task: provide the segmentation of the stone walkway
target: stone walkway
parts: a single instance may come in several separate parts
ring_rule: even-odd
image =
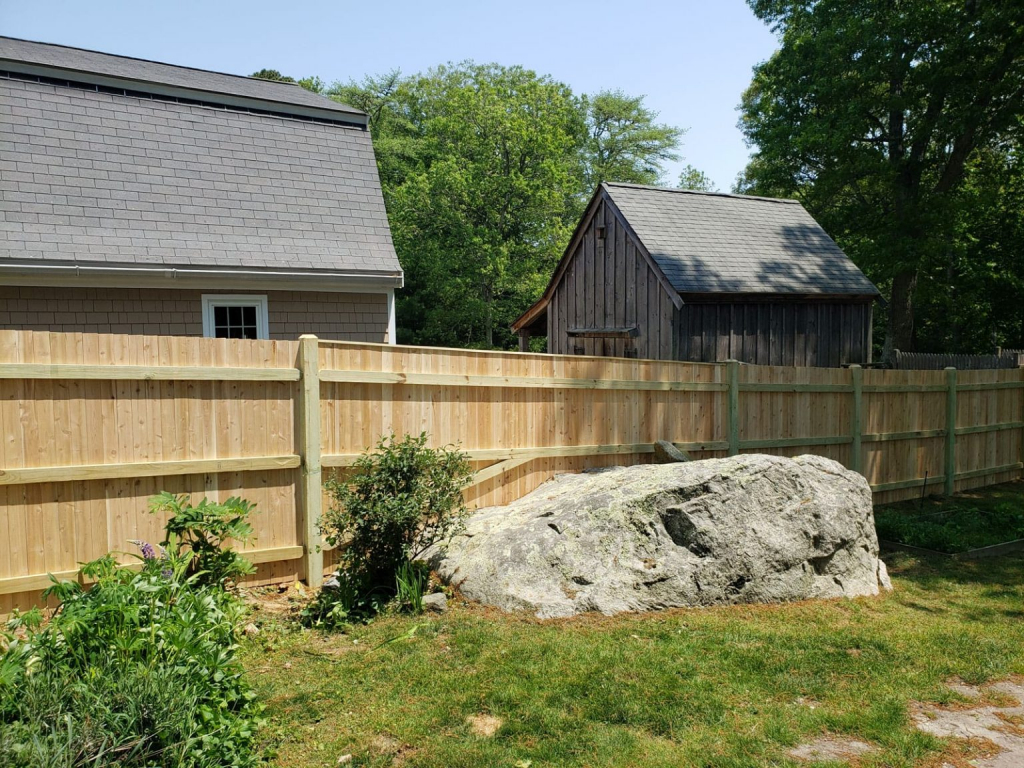
[[[940,709],[927,705],[919,705],[913,715],[913,721],[919,730],[941,738],[982,739],[989,741],[1001,750],[995,755],[970,761],[976,768],[1024,768],[1024,684],[1006,681],[987,686],[983,689],[956,682],[951,687],[959,693],[969,698],[980,698],[986,691],[1002,694],[1017,703],[1007,706],[983,706],[953,710]],[[954,768],[948,764],[943,768]]]
[[[1024,768],[1024,682],[1003,681],[982,687],[971,686],[961,682],[950,682],[950,687],[962,696],[980,701],[977,706],[967,705],[956,709],[940,708],[934,705],[912,704],[912,721],[919,730],[941,738],[981,740],[991,743],[999,751],[988,757],[982,757],[969,761],[976,768]],[[799,746],[789,752],[789,756],[806,761],[851,761],[876,751],[876,747],[852,738],[833,735],[826,735],[816,740]],[[1008,702],[1005,706],[979,704],[983,697],[991,699],[994,695]],[[949,763],[945,763],[941,768],[957,768]]]

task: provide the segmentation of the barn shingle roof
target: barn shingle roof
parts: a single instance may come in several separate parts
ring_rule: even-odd
[[[0,36],[0,69],[13,68],[17,71],[31,72],[44,68],[47,75],[100,84],[115,80],[132,90],[172,93],[174,89],[188,90],[194,99],[237,104],[264,102],[264,108],[311,116],[314,111],[326,118],[349,119],[365,124],[365,113],[321,95],[309,91],[296,84],[217,72],[53,44]]]
[[[797,201],[691,191],[613,183],[604,184],[608,194],[675,289],[682,294],[711,293],[877,295],[877,289]]]
[[[387,220],[369,132],[363,127],[249,111],[235,106],[212,106],[205,95],[196,104],[177,99],[62,84],[16,71],[0,78],[0,263],[143,265],[401,275]],[[137,70],[148,78],[169,70],[198,71],[95,54],[118,62],[118,72],[127,76]],[[186,74],[209,86],[247,80],[216,73]],[[305,105],[307,92],[292,85],[275,84]],[[24,49],[0,38],[0,58]],[[265,102],[264,81],[256,82]]]

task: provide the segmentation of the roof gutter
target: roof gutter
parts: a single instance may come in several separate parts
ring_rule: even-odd
[[[334,292],[385,291],[403,287],[404,281],[402,272],[372,271],[291,271],[236,269],[213,269],[159,266],[149,267],[103,266],[72,264],[50,264],[0,263],[0,283],[7,285],[82,287],[116,287],[229,289],[296,290]]]

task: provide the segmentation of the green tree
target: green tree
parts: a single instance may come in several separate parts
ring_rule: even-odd
[[[1017,144],[980,150],[967,166],[964,181],[956,196],[952,226],[954,235],[946,250],[923,264],[919,277],[917,299],[919,321],[915,332],[921,348],[966,352],[990,351],[993,346],[1024,348],[1024,184],[1024,159]]]
[[[284,75],[277,70],[264,68],[250,75],[250,77],[283,82],[297,84],[307,90],[317,93],[323,93],[326,89],[326,85],[318,76],[311,76],[297,80],[289,76]]]
[[[682,130],[656,124],[657,115],[643,106],[643,99],[606,92],[592,98],[578,97],[565,85],[525,69],[467,62],[408,77],[397,71],[332,85],[325,94],[368,113],[378,166],[396,249],[406,273],[406,286],[398,295],[398,336],[404,342],[461,346],[513,346],[509,323],[540,295],[593,188],[601,180],[655,183],[660,179],[664,162],[673,158]]]
[[[756,69],[752,84],[743,96],[741,128],[756,151],[739,184],[744,191],[799,197],[875,281],[890,290],[886,348],[914,348],[915,294],[923,270],[946,259],[957,237],[958,207],[970,163],[981,153],[1019,130],[1024,106],[1024,3],[939,0],[748,0],[754,12],[780,35],[780,49]]]
[[[294,78],[284,75],[277,70],[265,68],[251,74],[250,77],[261,79],[271,80],[292,83],[296,82]]]
[[[688,164],[680,174],[677,186],[680,189],[708,192],[716,192],[717,188],[709,176],[693,166]]]
[[[487,347],[511,345],[510,322],[539,294],[554,267],[580,208],[580,157],[584,115],[580,102],[567,86],[520,67],[462,64],[440,67],[416,79],[398,94],[402,111],[391,117],[409,154],[398,167],[386,156],[384,162],[393,187],[387,193],[393,236],[407,276],[407,287],[401,294],[398,316],[405,341]]]
[[[620,90],[601,92],[586,100],[587,117],[586,174],[587,185],[591,191],[602,181],[613,181],[642,184],[658,184],[664,175],[664,163],[679,159],[676,151],[686,130],[656,122],[658,114],[644,106],[644,96],[628,96]]]

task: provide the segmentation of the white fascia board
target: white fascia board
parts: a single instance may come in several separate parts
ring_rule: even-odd
[[[394,289],[387,290],[388,331],[388,342],[391,346],[397,344],[397,340],[396,306]]]

